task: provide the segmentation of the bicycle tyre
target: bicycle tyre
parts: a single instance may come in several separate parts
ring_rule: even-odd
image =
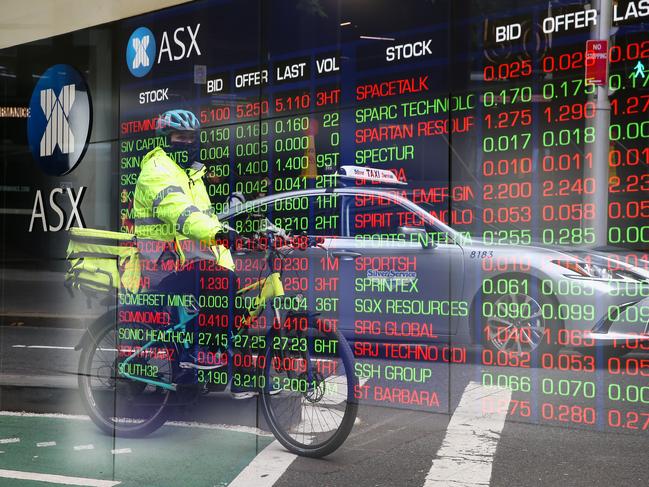
[[[352,430],[358,411],[358,402],[354,396],[355,387],[358,383],[354,370],[354,359],[352,351],[347,342],[338,331],[325,333],[331,339],[337,340],[339,353],[345,368],[345,373],[347,384],[347,398],[345,402],[345,411],[341,422],[334,434],[324,442],[315,444],[305,444],[295,439],[291,435],[277,419],[277,415],[274,406],[276,400],[267,386],[260,394],[263,412],[267,422],[276,439],[288,450],[298,455],[307,457],[320,458],[332,453],[342,445]],[[265,377],[269,378],[272,367],[272,358],[281,352],[267,345],[266,356],[266,365],[264,369]],[[278,336],[279,331],[274,330],[269,334],[267,343],[271,343],[274,336]]]
[[[93,358],[104,338],[116,329],[115,312],[109,312],[102,316],[91,328],[93,332],[89,336],[82,349],[78,369],[78,384],[84,406],[91,420],[106,434],[129,438],[143,437],[155,431],[167,421],[171,391],[164,391],[163,401],[151,417],[139,423],[121,423],[112,419],[100,409],[91,385],[91,380],[93,376],[92,368]],[[117,385],[114,394],[118,394]],[[140,384],[133,380],[129,382]],[[114,401],[117,403],[117,396]]]

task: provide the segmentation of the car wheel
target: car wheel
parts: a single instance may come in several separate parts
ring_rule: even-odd
[[[543,307],[548,304],[552,305],[556,304],[556,299],[552,296],[545,296],[540,293],[540,281],[524,277],[528,284],[527,289],[520,289],[515,292],[500,294],[489,294],[481,293],[482,309],[475,310],[480,318],[482,341],[483,345],[495,351],[514,353],[533,352],[537,353],[556,352],[560,347],[556,342],[558,330],[563,326],[560,321],[546,319],[543,315]]]

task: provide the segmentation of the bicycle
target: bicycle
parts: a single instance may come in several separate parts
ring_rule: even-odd
[[[243,319],[239,332],[228,337],[227,355],[222,340],[212,365],[190,365],[196,369],[199,387],[208,390],[223,388],[226,381],[232,381],[235,375],[223,370],[234,357],[233,342],[256,343],[257,355],[252,352],[246,356],[254,374],[243,374],[244,385],[252,387],[259,395],[261,406],[268,425],[279,442],[290,451],[302,456],[323,457],[335,451],[348,437],[356,418],[358,406],[354,391],[358,383],[355,375],[353,354],[347,342],[337,329],[322,331],[315,323],[315,315],[304,312],[289,311],[284,316],[277,300],[285,299],[282,263],[290,253],[320,244],[312,240],[284,235],[271,225],[270,229],[252,239],[242,238],[238,251],[265,251],[267,275],[236,291],[238,297],[256,293]],[[120,329],[115,322],[115,313],[108,312],[91,326],[77,348],[81,349],[78,380],[82,398],[90,417],[97,426],[109,434],[128,437],[137,437],[152,433],[165,423],[178,392],[188,390],[173,379],[184,372],[173,363],[192,343],[187,326],[199,313],[198,307],[178,306],[178,321],[162,328],[144,325]],[[272,316],[272,326],[263,335],[253,335],[245,324],[255,323],[266,309]],[[179,340],[164,340],[167,335]]]

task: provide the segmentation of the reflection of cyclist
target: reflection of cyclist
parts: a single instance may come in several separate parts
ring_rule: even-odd
[[[215,244],[225,230],[213,210],[203,179],[206,169],[198,160],[200,144],[198,133],[201,124],[192,112],[185,110],[171,110],[161,114],[156,135],[166,136],[167,150],[157,147],[144,156],[141,163],[141,170],[136,186],[134,200],[135,232],[138,237],[158,241],[164,245],[155,245],[156,252],[143,256],[157,263],[150,282],[158,293],[170,295],[190,295],[196,298],[200,292],[195,269],[185,270],[176,265],[171,267],[162,265],[170,260],[175,264],[208,258],[201,250]],[[182,381],[194,382],[197,345],[191,351],[183,351],[179,364],[186,368]],[[219,264],[232,271],[234,267],[229,250],[219,244],[216,248],[219,256],[210,255],[212,259],[217,258]],[[189,247],[182,242],[189,240],[207,245]],[[187,331],[196,331],[195,319]],[[174,313],[173,319],[180,319]],[[244,393],[239,395],[245,397],[249,395]]]
[[[206,169],[198,160],[200,144],[198,134],[200,123],[192,112],[185,110],[170,110],[161,115],[157,135],[167,136],[169,152],[165,152],[161,147],[157,147],[144,156],[135,192],[134,207],[136,234],[142,237],[166,241],[186,238],[213,244],[217,234],[225,230],[215,215],[203,179]]]

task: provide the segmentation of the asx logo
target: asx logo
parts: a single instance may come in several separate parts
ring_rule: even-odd
[[[82,75],[70,65],[58,64],[49,68],[40,76],[31,97],[27,125],[29,146],[33,157],[44,173],[53,176],[62,176],[71,172],[82,159],[87,149],[91,133],[92,115],[91,100],[88,87]],[[29,228],[29,233],[40,227],[43,232],[57,232],[63,229],[67,230],[73,225],[84,226],[80,208],[85,189],[83,186],[76,190],[68,185],[64,188],[58,187],[51,190],[48,198],[39,188],[36,192]],[[67,200],[60,201],[61,195],[67,195]],[[66,213],[66,208],[70,208],[69,217]]]
[[[79,72],[69,65],[59,64],[49,68],[40,78],[32,94],[29,107],[30,113],[27,124],[29,145],[34,159],[47,175],[61,176],[67,174],[80,162],[86,150],[90,136],[92,115],[91,110],[91,101],[87,84]]]
[[[152,32],[146,27],[140,27],[132,33],[129,39],[126,52],[126,59],[127,65],[131,73],[137,77],[143,77],[152,69],[152,61],[155,57],[156,51],[156,47],[155,38]]]
[[[74,150],[74,135],[70,127],[69,119],[71,108],[74,102],[76,90],[74,84],[70,84],[63,86],[58,95],[50,88],[40,91],[40,104],[43,111],[47,118],[47,125],[40,142],[40,156],[51,156],[58,145],[62,154],[68,154]]]
[[[129,71],[136,77],[143,77],[152,69],[154,61],[159,64],[164,60],[171,62],[189,58],[194,53],[199,57],[201,53],[197,39],[201,24],[197,23],[194,27],[190,26],[176,28],[171,35],[165,30],[162,34],[158,51],[155,37],[150,29],[143,27],[138,27],[131,35],[126,46],[126,61]],[[173,45],[170,40],[170,35],[173,40]]]

